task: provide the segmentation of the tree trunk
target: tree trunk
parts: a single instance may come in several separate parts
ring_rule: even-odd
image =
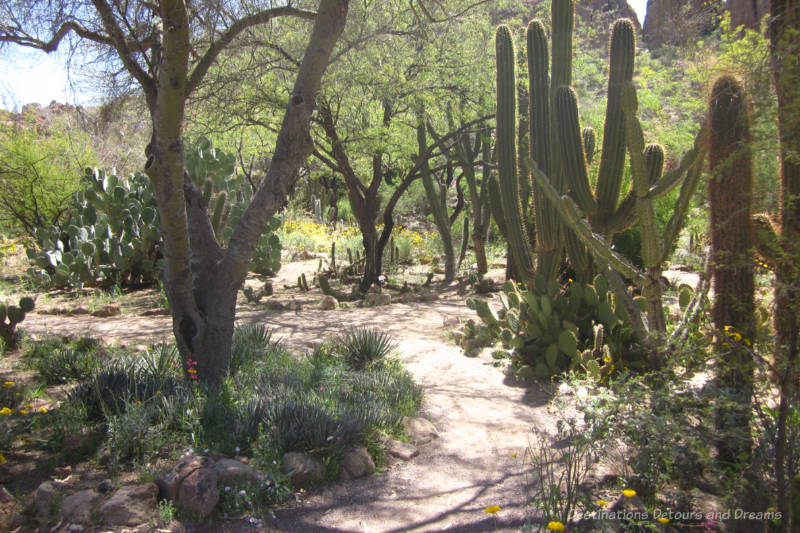
[[[773,75],[778,102],[778,124],[780,143],[782,201],[780,242],[782,251],[776,266],[775,303],[775,325],[777,336],[777,347],[776,362],[781,373],[780,406],[775,464],[777,492],[777,510],[786,518],[782,526],[783,531],[790,531],[798,517],[791,517],[791,495],[787,453],[791,457],[792,453],[787,450],[786,431],[788,403],[796,400],[798,372],[797,366],[800,349],[800,100],[797,94],[797,86],[800,81],[800,33],[796,30],[800,24],[800,0],[771,0],[770,37]]]
[[[297,178],[297,171],[313,150],[309,127],[322,77],[334,46],[343,30],[350,0],[322,0],[310,38],[283,121],[269,169],[254,195],[253,200],[239,220],[224,255],[215,238],[202,197],[185,174],[182,131],[187,88],[189,28],[187,8],[181,0],[162,0],[161,15],[166,29],[155,98],[149,98],[153,123],[153,139],[148,149],[148,159],[145,169],[152,180],[159,209],[165,245],[165,287],[172,311],[174,333],[182,358],[190,357],[197,361],[198,376],[209,384],[217,384],[229,369],[236,297],[247,273],[254,248],[269,219],[280,207]]]

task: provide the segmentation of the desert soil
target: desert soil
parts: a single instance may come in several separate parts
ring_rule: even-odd
[[[550,394],[541,385],[521,384],[496,367],[488,354],[469,357],[446,336],[457,324],[475,316],[465,305],[465,297],[456,287],[434,287],[440,298],[434,301],[367,308],[353,308],[324,311],[314,308],[321,294],[316,292],[302,293],[292,287],[300,272],[313,273],[317,264],[314,260],[285,265],[273,282],[277,293],[270,300],[293,301],[302,305],[301,310],[268,311],[244,304],[236,311],[239,323],[258,322],[275,329],[275,335],[294,348],[304,350],[353,326],[372,326],[390,333],[398,343],[400,356],[426,394],[422,415],[433,421],[441,437],[420,447],[421,454],[408,462],[392,462],[375,475],[359,480],[333,483],[303,496],[299,504],[277,508],[274,520],[266,519],[261,527],[233,520],[211,526],[198,526],[201,531],[391,532],[416,531],[518,531],[532,511],[529,505],[533,480],[526,473],[526,450],[533,426],[548,432],[554,427],[553,414],[547,411]],[[170,339],[169,317],[143,317],[131,313],[109,318],[55,316],[33,313],[25,320],[24,330],[35,335],[50,334],[90,335],[129,345]],[[495,515],[486,514],[483,509],[496,505],[502,509]]]

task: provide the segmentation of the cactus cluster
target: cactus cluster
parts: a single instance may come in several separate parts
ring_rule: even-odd
[[[490,331],[490,337],[499,338],[503,345],[512,352],[512,360],[518,368],[519,375],[525,377],[549,377],[580,365],[599,379],[610,373],[612,366],[611,349],[605,345],[604,331],[615,331],[621,324],[605,279],[598,274],[591,285],[573,281],[564,288],[538,274],[533,277],[530,287],[522,288],[512,282],[505,283],[500,298],[503,308],[499,314],[483,299],[469,299],[466,304],[476,312]]]
[[[28,249],[27,254],[33,265],[28,273],[45,284],[57,286],[75,285],[116,284],[123,286],[152,283],[158,276],[161,235],[155,198],[148,178],[139,172],[124,180],[98,169],[86,169],[83,189],[75,193],[68,223],[60,226],[41,227],[37,229],[37,248]]]
[[[245,175],[236,172],[236,163],[235,156],[213,147],[211,141],[202,137],[191,150],[187,150],[186,157],[187,172],[195,184],[202,192],[203,198],[208,208],[209,215],[215,235],[220,244],[225,248],[233,232],[235,225],[249,204],[254,194],[254,186]],[[261,236],[253,254],[250,266],[251,271],[264,275],[276,274],[281,265],[281,243],[275,232],[280,226],[280,221],[273,217],[265,231]]]
[[[17,337],[16,326],[25,319],[26,313],[31,312],[34,308],[34,300],[29,297],[24,297],[19,300],[19,305],[9,305],[5,303],[0,304],[0,335],[6,347],[12,347],[16,345]]]
[[[531,171],[536,235],[536,273],[554,280],[565,250],[579,280],[589,280],[597,272],[604,272],[642,341],[653,332],[664,333],[666,329],[661,300],[661,264],[665,261],[680,230],[691,198],[699,182],[704,152],[705,127],[696,137],[694,148],[685,155],[677,168],[663,175],[664,151],[659,144],[644,145],[642,130],[637,118],[636,92],[632,82],[635,54],[635,31],[632,23],[625,19],[616,21],[612,29],[606,113],[599,167],[595,188],[591,187],[589,165],[594,155],[596,136],[592,129],[580,128],[575,92],[570,86],[572,47],[571,42],[574,2],[570,0],[552,0],[552,65],[548,70],[548,46],[543,23],[532,20],[527,31],[528,64],[530,95],[530,154],[519,156],[516,146],[516,64],[511,33],[508,27],[500,26],[497,31],[497,146],[499,174],[498,193],[501,206],[493,206],[493,213],[502,210],[506,235],[518,279],[531,285],[534,260],[520,196],[527,185],[528,173],[518,171],[517,162],[521,161],[525,170]],[[641,229],[644,270],[639,270],[613,251],[608,244],[613,236],[638,222]],[[655,219],[654,201],[682,183],[681,191],[672,216],[663,235],[659,235]],[[639,286],[647,303],[647,319],[643,317],[631,300],[620,273]],[[621,197],[626,151],[629,155],[633,185],[627,195]]]

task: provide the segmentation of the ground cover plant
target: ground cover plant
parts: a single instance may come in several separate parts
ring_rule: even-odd
[[[144,464],[161,465],[190,449],[202,454],[215,453],[251,457],[253,464],[263,469],[271,483],[248,491],[246,501],[227,502],[224,497],[220,509],[232,509],[237,502],[240,511],[265,512],[270,504],[278,503],[294,493],[288,476],[281,472],[280,461],[285,452],[306,452],[325,463],[325,480],[338,479],[342,454],[353,445],[367,445],[381,464],[380,433],[402,437],[402,417],[415,415],[422,400],[422,391],[395,357],[395,347],[387,335],[371,329],[353,330],[305,354],[293,354],[262,325],[246,325],[235,330],[233,343],[234,367],[220,387],[209,386],[190,358],[182,361],[174,345],[159,344],[137,354],[121,348],[110,349],[90,339],[70,341],[54,337],[39,341],[25,340],[23,361],[38,374],[24,385],[8,379],[2,387],[2,462],[19,459],[19,446],[33,436],[61,463],[90,460],[103,456],[106,474],[114,476],[131,469],[144,472]],[[55,397],[32,398],[32,387],[60,384],[63,400],[56,404]]]
[[[793,531],[800,519],[800,341],[797,107],[798,1],[772,0],[761,28],[731,29],[728,14],[740,2],[713,2],[715,14],[704,33],[679,46],[648,43],[626,9],[626,2],[423,0],[414,2],[325,0],[269,4],[231,1],[224,14],[217,4],[161,0],[131,10],[119,3],[39,0],[0,6],[0,43],[50,51],[74,37],[94,45],[115,99],[94,110],[31,107],[0,116],[0,258],[4,259],[0,319],[3,382],[0,391],[0,462],[10,472],[36,462],[86,464],[113,477],[153,478],[157,467],[185,452],[250,457],[271,483],[230,488],[223,493],[220,513],[258,512],[293,493],[279,463],[285,452],[304,452],[321,460],[326,481],[337,477],[345,450],[359,443],[380,460],[383,432],[402,439],[401,419],[418,411],[422,392],[395,357],[397,347],[384,332],[352,325],[363,317],[398,328],[422,309],[461,329],[452,335],[468,355],[508,373],[506,384],[525,386],[524,408],[540,387],[549,391],[551,427],[537,427],[525,457],[532,483],[527,530],[634,530],[672,529]],[[42,328],[108,307],[128,320],[157,300],[171,318],[175,343],[122,348],[91,339],[25,337],[26,323]],[[309,327],[323,313],[344,325],[305,354],[289,351],[263,322],[233,328],[240,311],[289,327]],[[460,304],[457,318],[436,306],[401,307],[442,297]],[[122,137],[137,113],[153,126],[131,142]],[[124,172],[84,168],[86,164],[123,162]],[[706,505],[743,515],[690,515]],[[648,513],[648,518],[615,520],[604,512]],[[158,509],[165,522],[183,511],[163,502]],[[297,279],[272,283],[286,266]],[[451,394],[474,400],[468,383]],[[485,508],[498,528],[501,506]],[[129,163],[132,152],[146,153],[139,165]]]

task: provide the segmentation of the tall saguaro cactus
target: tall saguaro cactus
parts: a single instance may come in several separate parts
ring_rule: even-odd
[[[754,326],[754,279],[752,254],[751,219],[752,164],[749,149],[749,127],[744,90],[738,80],[725,74],[714,82],[709,101],[709,166],[712,174],[708,184],[712,243],[712,268],[714,292],[713,321],[719,333],[718,347],[720,352],[726,354],[718,369],[716,382],[721,394],[729,401],[721,402],[717,415],[717,425],[722,435],[719,445],[719,461],[727,466],[742,465],[750,453],[749,426],[753,384],[753,358],[748,348],[728,337],[735,335],[752,339]]]

